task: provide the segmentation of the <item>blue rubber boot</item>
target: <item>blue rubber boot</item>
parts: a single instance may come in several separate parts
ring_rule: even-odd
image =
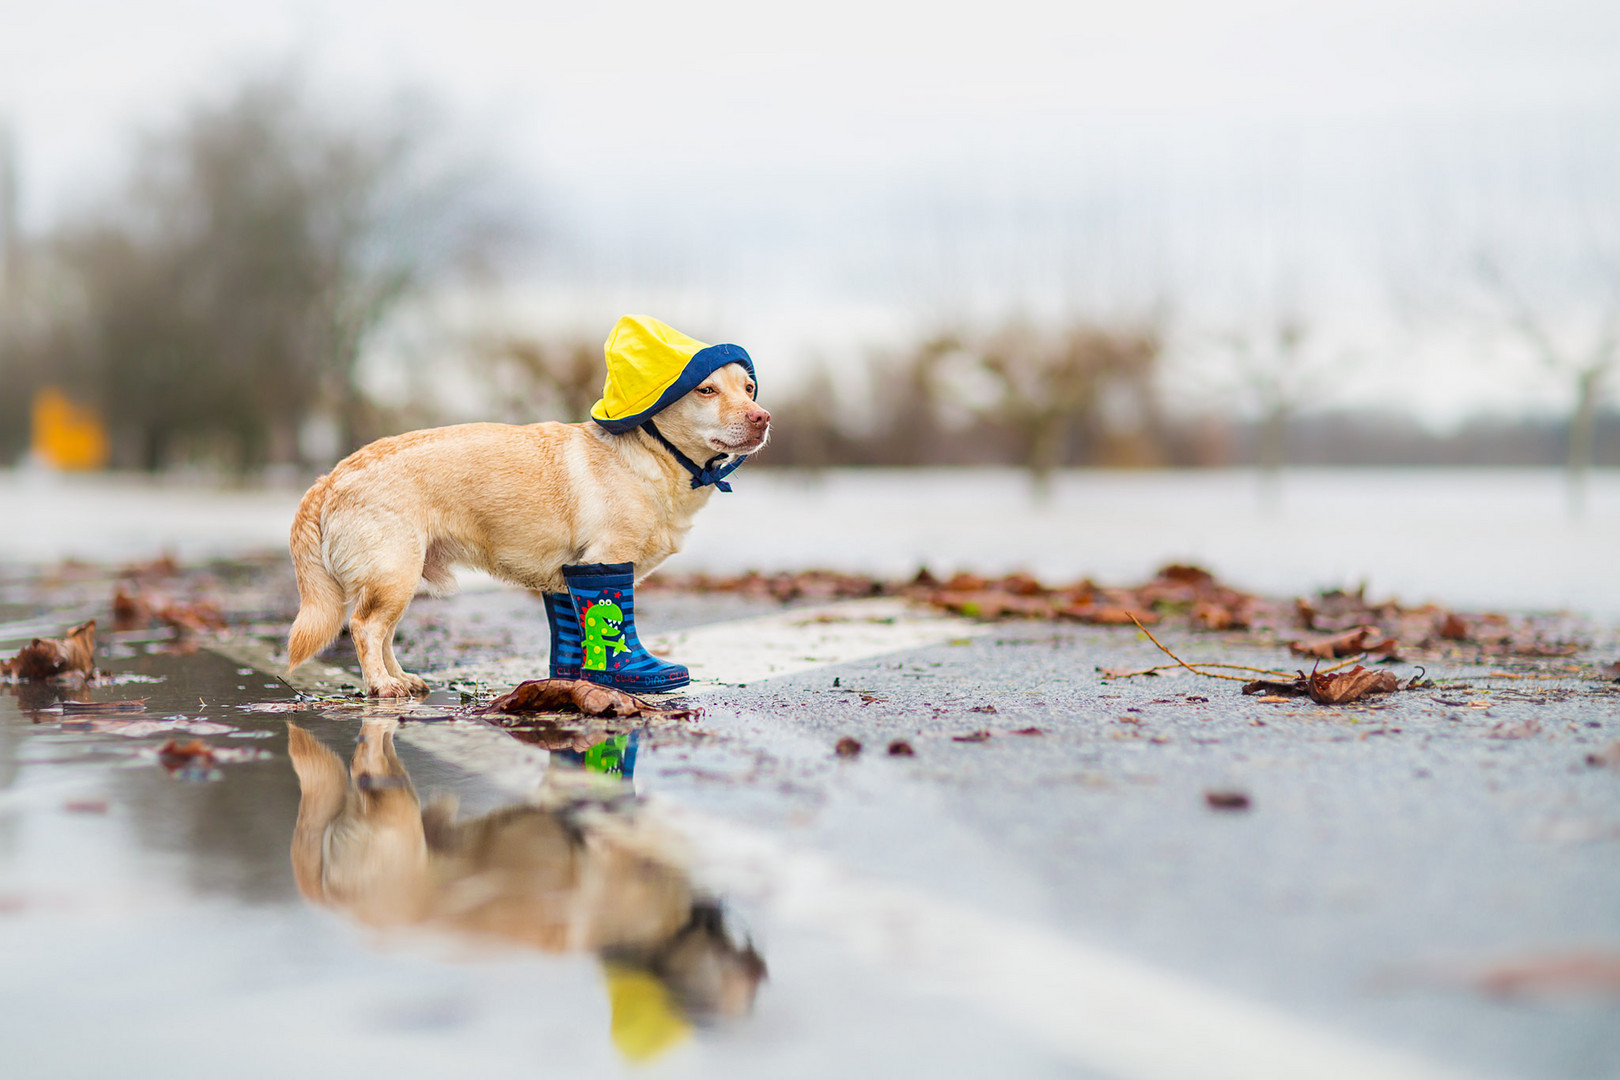
[[[550,627],[550,656],[551,678],[579,679],[583,655],[581,639],[581,629],[574,612],[571,600],[568,593],[544,593],[543,598]]]
[[[633,563],[570,565],[561,568],[569,589],[580,645],[579,678],[632,692],[662,692],[685,687],[690,682],[688,668],[653,657],[639,642],[634,624]]]

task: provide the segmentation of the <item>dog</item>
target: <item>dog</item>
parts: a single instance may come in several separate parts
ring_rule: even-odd
[[[680,838],[661,831],[632,798],[570,785],[550,774],[532,801],[463,820],[448,796],[422,806],[393,744],[398,718],[366,719],[350,765],[305,729],[289,723],[289,754],[299,782],[300,802],[290,852],[295,881],[303,897],[379,930],[433,930],[475,943],[517,945],[547,952],[592,952],[612,968],[639,971],[657,980],[685,1018],[700,1023],[748,1014],[767,967],[752,945],[733,942],[717,902],[698,892],[680,861]]]
[[[346,614],[368,696],[403,697],[428,693],[426,680],[402,670],[393,651],[394,630],[419,588],[438,596],[454,591],[453,566],[469,566],[530,590],[557,594],[565,589],[563,565],[633,563],[639,581],[679,549],[713,488],[695,486],[691,461],[721,468],[765,446],[770,434],[770,413],[755,402],[755,378],[745,365],[730,362],[658,413],[657,426],[664,442],[640,427],[614,435],[596,423],[511,425],[478,423],[423,430],[378,440],[347,456],[305,493],[291,527],[290,546],[301,603],[288,639],[288,673],[327,646],[340,632]],[[664,441],[690,460],[678,460]]]

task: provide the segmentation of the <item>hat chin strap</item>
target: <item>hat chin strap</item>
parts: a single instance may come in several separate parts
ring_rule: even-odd
[[[713,485],[723,492],[731,493],[732,487],[724,478],[743,464],[748,455],[739,455],[736,460],[720,468],[714,468],[726,455],[722,453],[714,456],[701,468],[677,448],[659,431],[651,419],[640,425],[669,451],[676,461],[692,475],[691,487],[696,490],[704,486]]]

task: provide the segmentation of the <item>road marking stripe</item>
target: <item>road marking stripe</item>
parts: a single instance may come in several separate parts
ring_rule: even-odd
[[[983,635],[993,627],[928,611],[899,598],[882,597],[791,609],[765,616],[717,623],[643,638],[643,643],[656,655],[688,666],[693,682],[681,695],[707,694],[723,688]],[[532,659],[516,658],[423,673],[433,682],[476,681],[503,688],[548,674],[548,664]]]
[[[855,956],[930,991],[948,993],[1031,1033],[1056,1052],[1110,1074],[1145,1080],[1301,1080],[1453,1080],[1468,1075],[1286,1015],[1113,952],[889,884],[859,877],[817,852],[793,848],[761,831],[693,811],[660,797],[660,819],[677,828],[697,852],[699,876],[722,895],[747,896],[785,922],[830,937]]]
[[[1122,1077],[1230,1080],[1341,1080],[1446,1080],[1468,1075],[1271,1010],[1108,950],[851,873],[819,853],[790,847],[763,832],[693,811],[660,797],[658,811],[691,842],[707,885],[769,905],[779,919],[839,940],[854,956],[932,989],[949,993],[1026,1030],[1071,1059]],[[655,651],[692,668],[694,694],[987,633],[987,626],[918,611],[899,599],[883,598],[804,608],[662,635],[646,642]],[[515,792],[530,794],[544,766],[538,754],[484,724],[414,725],[400,736],[428,753],[454,761]],[[536,676],[532,659],[434,673],[436,679],[460,678],[507,684]]]
[[[1471,1075],[1302,1020],[1092,944],[849,871],[819,852],[788,844],[760,830],[690,809],[660,793],[648,797],[646,815],[679,835],[694,857],[696,875],[706,889],[764,912],[771,921],[829,940],[851,957],[925,993],[945,993],[1030,1034],[1057,1055],[1111,1075],[1140,1080],[1453,1080]],[[485,723],[408,725],[396,737],[419,750],[451,763],[518,798],[532,798],[547,769],[546,755]]]

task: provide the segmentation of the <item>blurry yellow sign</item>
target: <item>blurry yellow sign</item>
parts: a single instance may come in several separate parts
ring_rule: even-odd
[[[104,467],[108,454],[105,427],[94,410],[74,402],[55,387],[44,387],[36,394],[32,404],[32,447],[34,455],[44,463],[61,470],[89,470]]]

